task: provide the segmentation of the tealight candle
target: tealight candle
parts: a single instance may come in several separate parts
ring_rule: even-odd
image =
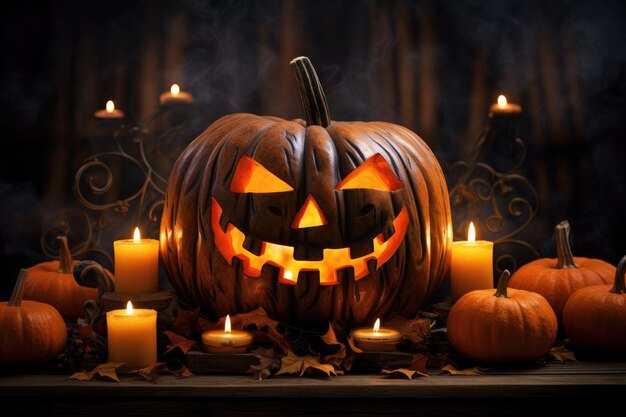
[[[160,95],[160,103],[163,105],[168,103],[172,104],[179,103],[186,103],[188,104],[193,102],[193,98],[191,94],[187,92],[181,91],[178,84],[173,84],[170,89],[171,90]]]
[[[230,318],[228,314],[225,321],[225,326],[224,330],[211,330],[203,332],[201,336],[203,351],[210,353],[220,353],[225,354],[244,353],[248,347],[252,344],[253,338],[252,334],[250,332],[243,330],[232,330]]]
[[[158,291],[159,286],[158,281],[158,269],[159,241],[155,239],[141,239],[139,228],[135,228],[134,238],[114,241],[114,253],[115,291],[126,293],[149,293]]]
[[[124,117],[124,112],[120,110],[115,108],[115,104],[112,100],[108,100],[106,104],[105,109],[97,110],[94,114],[96,118],[101,119],[120,119]]]
[[[377,351],[395,351],[403,336],[396,330],[384,328],[380,328],[380,319],[377,319],[373,327],[371,328],[358,328],[353,330],[350,334],[356,346],[364,350]]]
[[[457,241],[452,243],[451,261],[450,272],[452,300],[456,301],[462,296],[470,291],[482,289],[489,289],[493,288],[493,242],[489,241],[475,241],[476,234],[473,222],[470,222],[468,233],[468,241]]]
[[[513,103],[509,103],[504,95],[499,95],[497,102],[490,106],[490,115],[515,115],[521,113],[522,109],[520,105]]]
[[[157,311],[150,309],[134,309],[129,300],[126,310],[113,310],[106,313],[108,346],[108,362],[125,363],[123,369],[135,369],[145,367],[155,363],[157,359],[157,348],[156,331]]]

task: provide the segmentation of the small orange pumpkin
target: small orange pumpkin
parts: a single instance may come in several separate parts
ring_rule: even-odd
[[[43,303],[32,301],[22,301],[25,283],[28,276],[27,270],[22,269],[14,288],[9,302],[0,302],[0,364],[7,365],[26,365],[42,363],[52,360],[62,351],[66,344],[67,330],[64,320],[59,313],[53,306]]]
[[[589,349],[610,352],[626,352],[626,286],[625,282],[626,264],[626,255],[619,262],[616,273],[614,285],[601,285],[588,287],[577,290],[568,300],[563,311],[563,325],[566,334],[574,345]]]
[[[85,301],[98,298],[98,290],[94,288],[83,287],[76,283],[72,271],[75,262],[72,258],[66,236],[58,236],[60,259],[40,263],[28,268],[29,277],[24,290],[24,298],[49,304],[55,307],[66,320],[73,322],[80,317],[84,317],[84,305]]]
[[[496,293],[489,289],[473,291],[464,295],[451,308],[447,321],[447,331],[451,343],[458,353],[473,360],[484,362],[527,362],[537,360],[547,353],[554,344],[557,335],[558,323],[555,314],[545,298],[536,293],[521,290],[507,289],[510,273],[506,269],[500,277]]]
[[[610,284],[615,272],[615,267],[603,260],[573,256],[569,242],[569,235],[570,227],[568,221],[562,221],[555,227],[557,259],[546,258],[538,259],[523,266],[516,271],[511,278],[509,286],[513,288],[536,292],[544,296],[552,307],[560,323],[562,322],[562,311],[570,295],[578,289],[592,285]]]

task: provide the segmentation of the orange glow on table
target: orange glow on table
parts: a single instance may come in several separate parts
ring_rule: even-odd
[[[475,290],[493,288],[493,242],[489,241],[476,241],[473,222],[471,222],[468,231],[468,241],[457,241],[452,243],[452,251],[450,273],[452,300],[455,301],[468,292]]]
[[[232,330],[230,318],[228,314],[225,321],[225,326],[224,330],[212,330],[203,332],[201,337],[203,350],[209,353],[219,353],[223,354],[244,353],[248,347],[253,343],[253,337],[250,332],[243,330]]]
[[[156,329],[157,311],[150,309],[134,309],[129,300],[126,310],[114,310],[106,313],[108,346],[108,362],[114,362],[125,363],[124,369],[134,369],[144,367],[155,363],[157,359],[157,352]]]
[[[126,293],[149,293],[158,291],[159,286],[158,281],[158,269],[159,241],[155,239],[141,239],[139,229],[136,227],[133,239],[118,240],[114,242],[115,291]]]

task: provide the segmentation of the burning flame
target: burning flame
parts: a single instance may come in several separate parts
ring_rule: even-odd
[[[378,317],[373,327],[373,332],[377,333],[378,331],[379,333],[380,325],[380,320]]]
[[[115,109],[115,106],[113,101],[112,100],[108,100],[106,104],[106,112],[109,113],[113,113]]]
[[[231,316],[227,315],[225,320],[225,324],[224,331],[225,333],[230,334],[231,332],[231,322],[230,317]]]
[[[497,98],[497,103],[499,107],[506,107],[507,105],[507,100],[505,96],[503,95],[499,95],[498,100]]]
[[[178,96],[180,93],[180,88],[178,84],[172,84],[170,91],[173,96]]]
[[[473,222],[470,222],[469,228],[468,231],[468,242],[471,243],[475,243],[476,237],[475,226],[474,228]]]
[[[286,270],[283,276],[284,279],[291,281],[293,281],[293,275],[292,271],[288,270]]]
[[[133,240],[135,243],[139,243],[141,239],[140,234],[139,228],[137,226],[134,231]]]
[[[129,300],[127,304],[127,306],[126,311],[127,315],[133,315],[134,313],[134,311],[133,306],[130,300]]]

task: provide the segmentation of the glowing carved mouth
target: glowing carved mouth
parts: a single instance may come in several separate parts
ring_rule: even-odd
[[[353,267],[356,281],[368,275],[369,271],[367,265],[368,260],[376,259],[378,269],[392,257],[404,239],[408,225],[408,212],[405,206],[393,221],[395,232],[385,241],[382,232],[373,239],[373,251],[366,255],[352,259],[350,253],[350,248],[328,248],[323,250],[323,259],[316,261],[299,260],[294,258],[294,247],[262,241],[260,254],[256,255],[244,248],[245,234],[232,224],[228,224],[225,233],[220,226],[220,221],[223,211],[216,199],[212,198],[211,216],[212,226],[216,246],[228,264],[232,264],[233,257],[237,257],[242,261],[244,274],[253,277],[260,277],[262,265],[269,264],[279,268],[279,282],[295,285],[300,271],[319,271],[320,285],[334,285],[339,283],[336,271],[349,267]]]

